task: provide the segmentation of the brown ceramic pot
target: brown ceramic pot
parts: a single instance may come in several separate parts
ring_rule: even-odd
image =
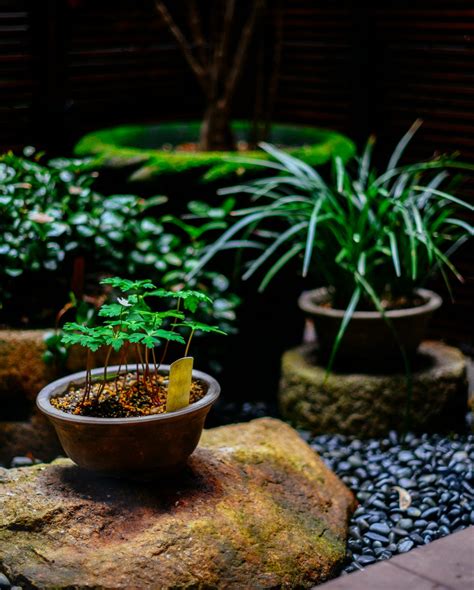
[[[85,381],[85,372],[80,372],[55,381],[44,388],[38,395],[37,402],[38,408],[47,416],[54,426],[65,453],[80,467],[107,475],[142,478],[146,479],[157,478],[177,471],[185,465],[188,458],[194,451],[200,439],[206,416],[221,391],[219,384],[214,378],[200,371],[193,371],[193,377],[207,383],[207,392],[202,399],[180,410],[163,414],[126,418],[97,418],[68,414],[59,410],[50,404],[50,399],[63,393],[71,383],[80,384]],[[92,377],[103,375],[103,368],[92,370]],[[112,376],[118,370],[118,366],[108,368],[108,374]],[[169,373],[169,366],[162,365],[160,372]]]
[[[337,364],[348,364],[352,366],[377,368],[385,365],[400,364],[401,360],[400,347],[391,330],[380,313],[376,311],[355,311],[348,326],[337,353]],[[415,294],[422,299],[423,303],[415,307],[388,311],[386,313],[396,331],[399,343],[403,346],[408,356],[413,356],[425,335],[428,323],[434,311],[442,305],[442,298],[434,292],[424,289],[418,289]],[[321,356],[324,360],[329,357],[344,315],[345,311],[324,306],[328,299],[328,290],[324,288],[304,292],[299,299],[299,306],[314,324]]]

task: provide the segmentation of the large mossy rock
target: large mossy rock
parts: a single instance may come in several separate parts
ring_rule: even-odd
[[[211,152],[175,150],[173,146],[196,143],[199,137],[201,122],[172,122],[142,126],[123,126],[95,131],[84,136],[75,147],[75,153],[80,156],[96,156],[95,165],[99,164],[107,168],[123,168],[129,170],[131,181],[148,182],[163,176],[174,176],[197,171],[198,178],[206,182],[234,182],[238,179],[246,179],[262,172],[262,167],[257,164],[253,164],[250,160],[268,159],[269,155],[260,150],[244,152]],[[355,154],[354,143],[346,137],[334,131],[305,126],[276,124],[271,127],[269,142],[281,146],[288,146],[287,152],[313,166],[321,165],[331,161],[332,157],[339,156],[345,161]],[[237,141],[248,141],[251,127],[248,122],[234,121],[231,126]],[[264,172],[269,175],[268,168]]]
[[[355,503],[352,493],[291,428],[278,420],[262,419],[247,423],[218,428],[204,432],[200,446],[190,460],[187,470],[175,480],[143,483],[98,478],[80,470],[68,460],[59,460],[52,464],[1,471],[0,496],[2,507],[0,514],[0,569],[15,583],[31,588],[97,588],[105,589],[224,588],[228,589],[301,588],[310,587],[334,575],[344,558],[347,522]]]
[[[283,416],[295,425],[316,433],[337,433],[362,437],[382,437],[391,430],[402,430],[405,426],[405,411],[407,400],[407,378],[403,371],[394,373],[336,372],[326,375],[326,368],[318,363],[314,344],[307,344],[286,352],[282,358],[282,371],[279,392],[279,405]],[[459,349],[434,341],[422,342],[412,371],[413,385],[409,416],[409,428],[419,431],[449,431],[462,425],[467,411],[467,393],[466,358]]]

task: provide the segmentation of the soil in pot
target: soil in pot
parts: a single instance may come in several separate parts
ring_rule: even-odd
[[[127,372],[105,382],[92,383],[89,387],[85,384],[77,385],[72,383],[64,393],[51,399],[51,405],[57,409],[69,414],[106,418],[125,418],[152,415],[165,413],[168,387],[168,375],[155,374],[137,378],[137,373]],[[190,394],[190,405],[203,398],[207,390],[206,384],[198,379],[193,379]]]

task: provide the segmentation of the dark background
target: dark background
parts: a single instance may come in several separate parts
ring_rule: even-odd
[[[284,0],[283,53],[274,120],[328,127],[346,133],[360,144],[372,133],[377,133],[380,152],[387,154],[417,116],[425,122],[407,156],[425,159],[436,151],[447,152],[460,151],[463,158],[474,162],[474,5],[473,1],[399,0],[374,9],[369,3],[304,0]],[[21,149],[26,143],[38,146],[52,154],[67,153],[82,134],[96,128],[125,123],[200,118],[203,105],[198,87],[172,37],[156,15],[150,0],[0,0],[0,149]],[[433,324],[433,335],[472,347],[474,287],[474,252],[469,244],[455,261],[467,284],[455,287],[456,305],[445,305]],[[236,100],[236,116],[249,116],[254,99],[255,59],[251,62]],[[472,183],[463,196],[474,202]],[[174,15],[185,3],[173,1],[172,8]]]

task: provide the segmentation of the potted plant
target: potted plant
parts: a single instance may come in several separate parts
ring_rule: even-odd
[[[221,391],[217,381],[205,373],[193,370],[193,358],[188,356],[192,337],[196,331],[226,334],[217,327],[195,321],[192,317],[200,302],[211,303],[207,295],[193,290],[170,291],[156,287],[149,280],[132,281],[115,277],[102,281],[120,292],[115,302],[101,306],[99,314],[105,321],[94,329],[74,322],[64,325],[63,342],[68,345],[77,344],[87,349],[89,360],[87,370],[53,382],[42,390],[37,399],[38,408],[52,421],[66,454],[81,467],[105,474],[146,477],[166,474],[181,468],[198,443],[206,415]],[[170,342],[185,346],[184,356],[170,365],[164,365]],[[106,346],[108,351],[105,366],[91,371],[91,355],[102,346]],[[120,353],[120,365],[109,367],[108,361],[113,350]],[[169,299],[177,300],[176,308],[172,311],[163,303]],[[127,362],[130,350],[136,350],[135,361],[131,367]],[[151,300],[161,303],[161,309],[152,309]],[[164,343],[162,355],[158,356],[154,349]],[[187,330],[189,334],[186,341],[179,330]]]
[[[470,169],[474,167],[449,157],[439,156],[428,161],[405,165],[399,163],[407,144],[420,124],[417,120],[394,150],[385,170],[380,175],[370,163],[375,140],[371,136],[361,157],[354,158],[345,165],[341,158],[335,157],[331,180],[325,180],[314,168],[268,144],[261,145],[276,161],[265,162],[274,175],[254,182],[220,190],[221,194],[250,194],[256,206],[232,212],[239,220],[223,233],[204,255],[191,274],[198,272],[223,247],[230,247],[240,233],[244,232],[247,240],[260,242],[261,252],[248,262],[242,278],[246,279],[268,265],[259,289],[264,290],[283,267],[295,260],[301,260],[303,277],[308,277],[322,288],[303,293],[299,305],[315,323],[321,353],[330,370],[335,360],[356,362],[358,367],[373,366],[403,358],[406,366],[423,336],[430,316],[442,301],[438,295],[424,288],[427,281],[435,272],[440,272],[449,288],[449,273],[462,280],[450,257],[473,233],[473,228],[457,213],[461,210],[473,210],[472,206],[455,196],[456,182],[449,183],[448,169]],[[246,243],[240,241],[237,247],[244,248]]]
[[[60,339],[61,333],[53,327],[73,318],[92,324],[98,308],[107,296],[108,286],[99,284],[100,278],[121,273],[128,277],[139,278],[148,276],[168,288],[182,288],[184,277],[192,267],[198,252],[203,246],[206,232],[225,226],[223,220],[233,202],[223,202],[220,207],[213,209],[214,218],[199,228],[183,223],[160,213],[165,197],[152,196],[146,200],[135,195],[114,194],[104,195],[96,189],[97,172],[91,166],[90,161],[61,158],[47,161],[31,148],[26,148],[24,157],[7,152],[0,158],[0,393],[4,399],[11,398],[13,410],[21,405],[20,398],[34,400],[39,390],[63,371],[73,372],[85,368],[85,357],[77,347],[70,349],[68,356]],[[186,287],[200,290],[215,299],[214,319],[226,331],[231,331],[238,298],[229,292],[227,279],[219,272],[207,271],[198,275]],[[207,322],[206,309],[202,305],[199,310],[201,320]],[[95,356],[95,362],[103,363],[104,355],[99,351]],[[205,204],[189,203],[203,210]],[[8,416],[3,408],[2,420]]]

